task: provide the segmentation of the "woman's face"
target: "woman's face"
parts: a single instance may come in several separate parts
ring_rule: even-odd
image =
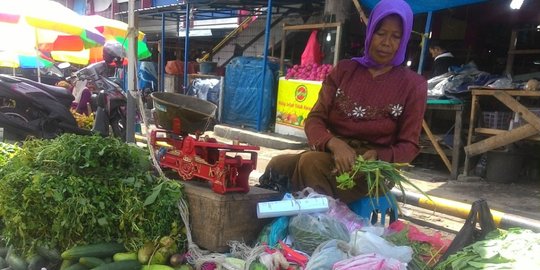
[[[369,54],[370,58],[376,62],[381,65],[388,65],[392,60],[399,47],[401,41],[403,28],[401,18],[396,15],[390,15],[381,20],[372,37],[369,49]]]

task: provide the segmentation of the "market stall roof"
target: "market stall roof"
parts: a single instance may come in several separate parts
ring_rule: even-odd
[[[487,0],[425,0],[404,0],[410,5],[412,9],[414,14],[435,11],[460,6],[472,4],[482,2]],[[362,5],[366,7],[370,10],[381,0],[361,0]]]
[[[157,19],[164,15],[166,19],[178,21],[177,20],[185,14],[186,4],[190,4],[192,8],[196,10],[194,17],[199,20],[232,17],[238,17],[238,10],[259,11],[266,8],[268,0],[194,0],[190,1],[180,1],[174,4],[151,7],[135,10],[140,18],[152,18]],[[279,14],[293,11],[300,14],[314,10],[324,8],[325,0],[273,0],[273,14]],[[127,11],[115,13],[116,15],[127,16]]]

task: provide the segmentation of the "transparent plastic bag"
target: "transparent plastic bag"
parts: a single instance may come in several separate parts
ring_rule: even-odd
[[[332,217],[326,214],[319,214],[300,214],[290,219],[289,226],[289,233],[293,239],[293,247],[308,254],[312,254],[317,247],[322,243],[329,240],[334,239],[342,240],[348,242],[350,238],[350,236],[344,224]]]
[[[378,254],[374,253],[367,253],[369,254],[364,254],[353,257],[346,260],[341,261],[335,264],[332,269],[335,270],[358,270],[362,269],[377,270],[406,270],[408,265],[404,263],[392,258],[387,258]]]
[[[333,265],[337,262],[347,259],[350,256],[348,255],[351,249],[348,243],[341,240],[332,239],[323,243],[317,247],[306,266],[305,270],[324,270],[331,269]]]
[[[344,224],[350,234],[355,231],[371,224],[369,220],[365,218],[360,217],[354,212],[344,203],[340,201],[333,198],[333,197],[318,193],[311,188],[308,187],[299,193],[298,198],[314,198],[323,197],[327,198],[328,202],[329,208],[327,215],[334,218]]]
[[[398,260],[404,263],[408,263],[412,260],[412,256],[413,252],[412,248],[408,246],[397,246],[388,241],[381,237],[369,232],[358,231],[353,235],[351,236],[351,240],[350,245],[354,247],[357,254],[361,254],[376,253],[383,256],[387,258],[393,258]]]

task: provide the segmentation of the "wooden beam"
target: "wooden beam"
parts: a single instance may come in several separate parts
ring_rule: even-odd
[[[465,152],[468,156],[473,156],[484,153],[491,150],[525,139],[534,135],[538,134],[538,130],[530,124],[525,125],[520,127],[483,140],[469,145],[464,148]]]
[[[331,28],[336,28],[342,24],[343,23],[337,22],[339,23],[321,23],[317,24],[297,25],[286,25],[282,28],[286,31],[291,30],[310,30],[314,29]]]
[[[502,134],[507,132],[507,130],[494,129],[488,128],[476,128],[473,130],[477,133],[489,135],[497,135]],[[533,136],[526,138],[526,140],[533,141],[540,141],[540,135],[533,135]]]
[[[452,166],[448,158],[435,137],[432,133],[430,129],[425,120],[423,120],[422,125],[423,128],[426,134],[434,147],[436,151],[443,161],[443,162],[449,171],[450,172],[452,172]]]
[[[523,119],[530,124],[540,133],[540,118],[533,113],[529,111],[529,109],[520,103],[507,93],[503,91],[497,91],[494,96],[513,111],[520,114]]]
[[[481,96],[485,95],[489,96],[493,96],[494,95],[498,92],[504,92],[509,95],[512,96],[536,97],[540,97],[540,91],[534,91],[514,90],[490,89],[491,88],[475,88],[475,90],[472,90],[474,95]]]
[[[361,22],[363,22],[367,27],[368,19],[368,18],[361,7],[361,6],[358,0],[352,0],[359,14]]]

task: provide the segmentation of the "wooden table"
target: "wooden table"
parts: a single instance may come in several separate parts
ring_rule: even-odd
[[[464,149],[466,154],[464,170],[464,174],[467,175],[469,171],[469,158],[486,152],[524,139],[531,140],[540,140],[540,118],[519,102],[516,97],[540,97],[540,92],[536,91],[530,91],[510,89],[474,88],[472,91],[472,100],[470,122],[467,141],[467,145]],[[511,130],[507,130],[483,128],[475,128],[475,125],[479,108],[479,98],[483,96],[490,96],[494,97],[515,113],[519,114],[525,122],[525,124],[517,128]],[[493,135],[485,139],[473,142],[473,133]]]
[[[460,153],[462,145],[461,137],[462,129],[462,117],[464,105],[460,100],[436,100],[428,99],[427,104],[427,110],[449,110],[455,112],[455,120],[453,142],[453,146],[450,154],[441,147],[437,139],[433,134],[426,120],[423,120],[422,127],[434,149],[441,159],[449,171],[452,179],[457,179],[460,159]],[[448,157],[448,156],[451,156],[451,162]]]

